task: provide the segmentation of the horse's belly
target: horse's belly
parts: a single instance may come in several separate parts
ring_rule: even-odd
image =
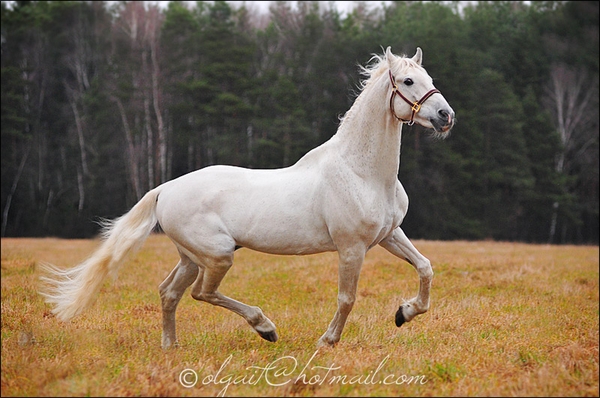
[[[329,236],[308,236],[301,234],[296,234],[293,229],[284,229],[265,231],[249,234],[240,239],[235,239],[238,246],[250,248],[250,249],[272,254],[298,255],[305,254],[313,254],[328,251],[334,251],[335,247]]]
[[[241,215],[236,212],[238,216],[230,220],[226,219],[228,214],[224,214],[225,222],[229,229],[232,236],[238,245],[260,251],[275,254],[310,254],[335,250],[335,247],[328,232],[326,225],[320,221],[320,217],[313,212],[310,206],[292,206],[283,208],[280,204],[266,204],[260,208],[246,208],[246,214]]]

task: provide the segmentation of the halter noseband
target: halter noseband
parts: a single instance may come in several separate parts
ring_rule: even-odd
[[[412,102],[408,99],[400,92],[398,88],[394,77],[391,71],[392,70],[388,70],[393,89],[392,94],[390,100],[390,108],[395,118],[403,122],[408,122],[409,127],[414,124],[414,116],[418,113],[420,109],[422,104],[431,96],[436,93],[440,93],[440,91],[436,89],[433,89],[429,91],[420,99],[418,101]],[[406,102],[411,106],[411,117],[408,121],[398,117],[395,112],[394,107],[394,98],[396,94],[398,95]]]

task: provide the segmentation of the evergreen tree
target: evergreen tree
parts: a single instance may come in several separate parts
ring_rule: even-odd
[[[96,217],[115,218],[132,206],[147,190],[171,178],[211,164],[232,164],[256,168],[289,166],[309,150],[330,138],[356,97],[360,81],[359,66],[390,45],[395,53],[412,55],[418,45],[424,50],[424,65],[457,114],[457,123],[447,141],[434,140],[424,128],[404,126],[400,178],[412,200],[404,226],[414,237],[432,239],[498,239],[561,243],[598,243],[598,2],[472,2],[395,2],[377,8],[361,1],[346,15],[327,2],[272,2],[269,13],[260,15],[256,8],[233,5],[224,1],[191,3],[174,1],[165,8],[139,2],[22,2],[2,3],[2,235],[84,237],[97,233]]]

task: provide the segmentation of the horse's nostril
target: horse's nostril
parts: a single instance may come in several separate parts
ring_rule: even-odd
[[[449,112],[443,109],[439,109],[441,110],[438,110],[438,114],[441,120],[442,120],[449,125],[452,124],[452,121],[454,117],[454,112],[449,113]]]

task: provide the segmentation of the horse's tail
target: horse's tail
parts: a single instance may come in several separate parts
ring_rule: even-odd
[[[47,275],[40,278],[45,283],[40,290],[47,302],[54,305],[53,313],[61,320],[66,321],[78,315],[90,306],[106,278],[110,275],[116,278],[119,269],[129,253],[140,248],[157,223],[155,209],[160,187],[149,192],[126,214],[112,221],[103,221],[103,241],[100,247],[86,260],[80,264],[70,269],[62,270],[48,264],[40,264],[41,270]]]

